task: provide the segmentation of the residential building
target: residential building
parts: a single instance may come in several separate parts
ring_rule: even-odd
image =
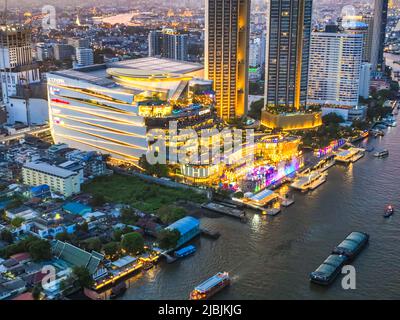
[[[36,60],[39,61],[43,61],[48,60],[53,58],[54,56],[53,46],[51,44],[43,43],[37,43],[36,46]]]
[[[308,95],[307,100],[309,105],[318,105],[357,106],[359,99],[360,81],[362,60],[363,38],[362,34],[356,34],[337,32],[313,32],[311,38],[310,62],[308,82]]]
[[[158,57],[171,59],[178,60],[187,60],[188,56],[188,35],[180,33],[175,29],[165,28],[161,30],[156,30],[150,31],[148,38],[149,57]]]
[[[70,60],[75,56],[75,49],[73,46],[66,44],[55,44],[54,47],[54,56],[55,60],[59,61]]]
[[[295,109],[300,110],[306,107],[310,45],[311,29],[312,7],[312,0],[268,0],[267,38],[265,84],[265,103],[268,108],[283,107],[289,110]]]
[[[207,0],[205,8],[206,17],[205,22],[206,35],[205,38],[205,74],[206,78],[213,81],[215,95],[217,113],[220,118],[227,120],[243,116],[247,112],[248,86],[249,48],[250,10],[250,0]]]
[[[360,96],[365,99],[368,99],[369,97],[371,83],[372,71],[372,64],[368,63],[363,63],[361,67],[360,80],[360,85],[359,96]]]
[[[24,165],[22,169],[22,175],[24,184],[31,186],[36,186],[45,184],[49,186],[52,192],[59,193],[67,197],[80,192],[80,187],[79,174],[76,172],[60,168],[61,167],[54,166],[44,162],[31,162]]]
[[[94,64],[94,54],[92,49],[86,48],[76,48],[76,59],[77,63],[76,67],[80,68],[81,67],[89,66]]]
[[[389,0],[374,0],[374,12],[373,17],[374,21],[373,26],[373,35],[371,53],[371,57],[372,71],[375,72],[383,69],[384,59],[384,55],[383,57],[386,35],[386,30],[388,15],[388,6]]]

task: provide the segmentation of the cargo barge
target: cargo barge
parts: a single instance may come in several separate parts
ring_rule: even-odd
[[[365,233],[361,232],[351,232],[346,238],[346,239],[341,242],[332,252],[333,254],[342,255],[346,256],[347,258],[352,259],[359,253],[369,240],[369,235]]]
[[[357,255],[368,242],[369,240],[369,235],[365,233],[361,232],[351,232],[338,246],[333,249],[332,253],[314,272],[310,273],[310,281],[317,284],[324,285],[328,285],[332,283],[337,276],[341,271],[343,265],[355,258]]]
[[[190,294],[190,300],[205,300],[211,297],[217,293],[230,284],[231,281],[228,272],[220,272],[210,278],[199,285],[195,287],[195,288]]]

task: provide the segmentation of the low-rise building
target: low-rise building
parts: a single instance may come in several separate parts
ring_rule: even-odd
[[[51,191],[54,192],[59,193],[67,197],[80,192],[80,188],[81,182],[80,183],[79,173],[48,164],[44,162],[31,162],[24,165],[22,169],[23,182],[30,186],[34,186],[46,184],[50,187]]]
[[[187,216],[175,222],[167,227],[166,229],[171,230],[175,230],[179,231],[180,235],[180,239],[178,241],[177,247],[178,247],[189,241],[195,237],[196,236],[200,234],[200,222],[199,220],[195,218],[190,216]]]

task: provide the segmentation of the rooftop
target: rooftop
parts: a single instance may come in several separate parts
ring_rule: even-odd
[[[167,227],[167,229],[171,230],[175,230],[174,229],[179,231],[181,235],[183,235],[193,230],[194,229],[199,227],[200,223],[200,221],[193,217],[187,216],[175,222]]]
[[[117,87],[117,84],[112,80],[107,72],[107,69],[115,70],[112,72],[116,72],[116,69],[123,69],[123,73],[129,73],[133,72],[137,74],[186,74],[203,70],[203,65],[189,62],[149,57],[144,57],[146,58],[133,59],[90,66],[72,70],[66,70],[50,72],[49,75],[56,75],[73,79],[74,80],[81,80],[89,82],[96,85],[107,87]]]
[[[67,178],[69,177],[77,174],[76,172],[68,170],[55,166],[49,164],[44,162],[31,162],[24,165],[24,168],[26,168],[44,173],[56,176],[62,178]]]

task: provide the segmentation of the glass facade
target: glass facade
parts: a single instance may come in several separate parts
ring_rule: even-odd
[[[266,60],[266,106],[280,106],[299,109],[305,106],[307,94],[307,85],[312,13],[312,0],[270,0],[269,7],[268,35],[269,39],[267,47]]]

